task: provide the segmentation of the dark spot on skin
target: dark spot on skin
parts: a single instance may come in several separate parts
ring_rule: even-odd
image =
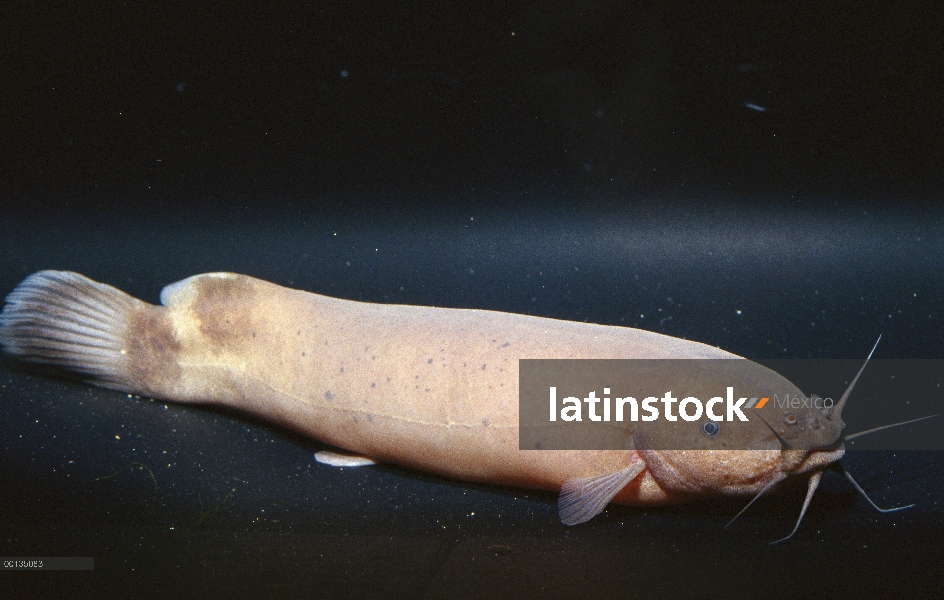
[[[368,352],[370,347],[369,346],[365,346],[364,351],[365,353]]]
[[[510,346],[510,342],[506,342],[500,347],[505,348],[506,348]]]
[[[431,364],[433,363],[433,359],[431,357],[429,360],[428,358],[427,364]]]
[[[341,373],[345,372],[344,371],[344,367],[341,367],[340,370]]]
[[[418,380],[418,375],[419,374],[415,375],[414,379],[417,380]]]
[[[376,359],[376,355],[372,355],[371,358],[371,360],[375,360]]]
[[[304,357],[306,356],[306,352],[303,351],[302,354],[303,358]]]
[[[430,388],[425,388],[425,392],[428,392],[426,393],[430,392]]]
[[[388,376],[386,379],[387,382],[390,382],[391,380],[390,376],[389,378]]]
[[[486,364],[484,364],[481,366],[481,370],[486,370]]]
[[[254,331],[252,334],[253,339],[254,338],[256,338],[256,334]]]
[[[368,414],[367,416],[367,420],[372,423],[373,421],[373,420],[372,416]]]
[[[371,383],[371,388],[376,388],[376,383],[374,382]]]
[[[325,393],[325,398],[330,401],[333,401],[335,397],[333,393],[329,390],[328,389]]]
[[[297,335],[300,335],[301,333],[301,332],[299,329],[297,332]]]
[[[489,422],[487,418],[486,418],[482,420],[482,423],[485,428],[489,427]]]

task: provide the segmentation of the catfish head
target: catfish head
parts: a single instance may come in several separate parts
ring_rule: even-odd
[[[607,484],[614,495],[645,467],[664,489],[682,495],[737,495],[754,494],[754,498],[733,518],[732,522],[765,493],[794,477],[808,477],[808,490],[798,519],[791,534],[773,544],[789,539],[798,529],[826,469],[832,469],[846,477],[874,508],[882,512],[901,510],[910,506],[885,509],[878,508],[839,463],[845,452],[844,441],[876,431],[922,420],[930,417],[888,425],[851,435],[844,435],[845,424],[841,417],[846,401],[877,346],[878,342],[838,402],[829,405],[816,395],[801,407],[785,409],[763,399],[750,409],[749,421],[716,421],[708,419],[690,423],[668,423],[662,420],[636,427],[632,440],[638,459],[619,472],[591,479],[565,482],[559,503],[564,523],[577,517],[585,521],[606,507],[596,502],[596,512],[578,511],[580,494],[599,493]],[[803,396],[799,389],[781,376],[750,361],[725,361],[723,378],[740,381],[739,395],[755,393],[759,397],[773,389]]]
[[[682,488],[696,486],[725,494],[757,493],[754,497],[732,520],[728,526],[760,497],[789,478],[808,475],[808,490],[796,525],[788,536],[771,543],[779,543],[792,537],[798,529],[826,469],[831,469],[843,475],[876,510],[885,513],[909,508],[913,505],[884,509],[878,507],[839,462],[845,453],[844,442],[869,433],[934,417],[935,415],[888,425],[849,435],[844,434],[845,424],[841,417],[847,400],[878,345],[879,337],[862,366],[837,403],[826,406],[818,396],[812,396],[808,407],[783,411],[778,410],[772,415],[761,410],[754,411],[766,430],[766,435],[758,435],[758,431],[748,423],[701,424],[720,437],[720,428],[728,425],[731,446],[750,449],[722,451],[644,451],[645,461],[661,484],[664,478]],[[772,451],[759,448],[764,446],[773,447]]]

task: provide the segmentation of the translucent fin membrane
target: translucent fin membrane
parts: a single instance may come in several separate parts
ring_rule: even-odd
[[[8,295],[0,317],[0,344],[7,353],[27,361],[57,366],[86,375],[99,385],[129,392],[126,343],[129,318],[140,302],[116,288],[96,282],[76,273],[61,271],[41,271],[28,277]]]

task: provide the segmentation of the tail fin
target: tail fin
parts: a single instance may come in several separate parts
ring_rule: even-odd
[[[128,346],[129,332],[134,315],[146,304],[113,287],[92,280],[73,272],[48,270],[35,273],[24,280],[8,295],[0,316],[0,344],[7,353],[27,361],[57,366],[89,376],[90,382],[100,386],[127,392],[137,392],[140,386],[134,384]]]

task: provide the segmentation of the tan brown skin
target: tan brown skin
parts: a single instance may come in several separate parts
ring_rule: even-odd
[[[740,380],[710,376],[699,384],[710,390],[733,384],[740,390],[800,390],[772,371],[714,347],[636,329],[569,322],[499,312],[361,303],[294,290],[247,276],[224,273],[198,275],[166,287],[160,296],[164,307],[146,304],[112,288],[70,272],[35,273],[12,293],[0,319],[0,341],[9,353],[31,360],[56,363],[90,375],[98,385],[179,402],[216,404],[241,410],[359,455],[460,479],[557,491],[567,482],[585,482],[617,472],[631,473],[614,491],[612,503],[654,505],[685,501],[708,494],[758,494],[791,475],[820,471],[843,455],[840,415],[816,410],[796,414],[795,422],[787,425],[779,412],[765,413],[775,432],[759,422],[725,423],[724,436],[713,445],[700,445],[698,427],[686,430],[637,429],[635,449],[604,451],[523,451],[518,448],[518,359],[527,358],[728,358],[744,373]],[[690,451],[651,450],[663,436],[692,435]],[[75,325],[62,315],[76,310]],[[755,448],[751,450],[727,450],[723,447]]]
[[[376,459],[462,479],[555,490],[567,479],[591,477],[623,469],[628,463],[630,451],[522,451],[518,449],[517,412],[518,358],[608,358],[735,357],[715,348],[633,329],[589,325],[493,312],[359,303],[296,291],[241,275],[195,277],[177,292],[164,295],[180,353],[167,366],[166,374],[148,383],[148,391],[160,397],[233,406],[344,449]],[[757,471],[758,462],[773,469],[780,452],[726,452],[724,487],[740,486],[742,493],[754,491],[764,476]],[[649,469],[615,498],[615,502],[657,504],[685,499],[683,489],[698,494],[701,484],[659,485]],[[777,447],[773,434],[761,431],[771,448]],[[161,341],[168,337],[164,332],[150,336]]]

